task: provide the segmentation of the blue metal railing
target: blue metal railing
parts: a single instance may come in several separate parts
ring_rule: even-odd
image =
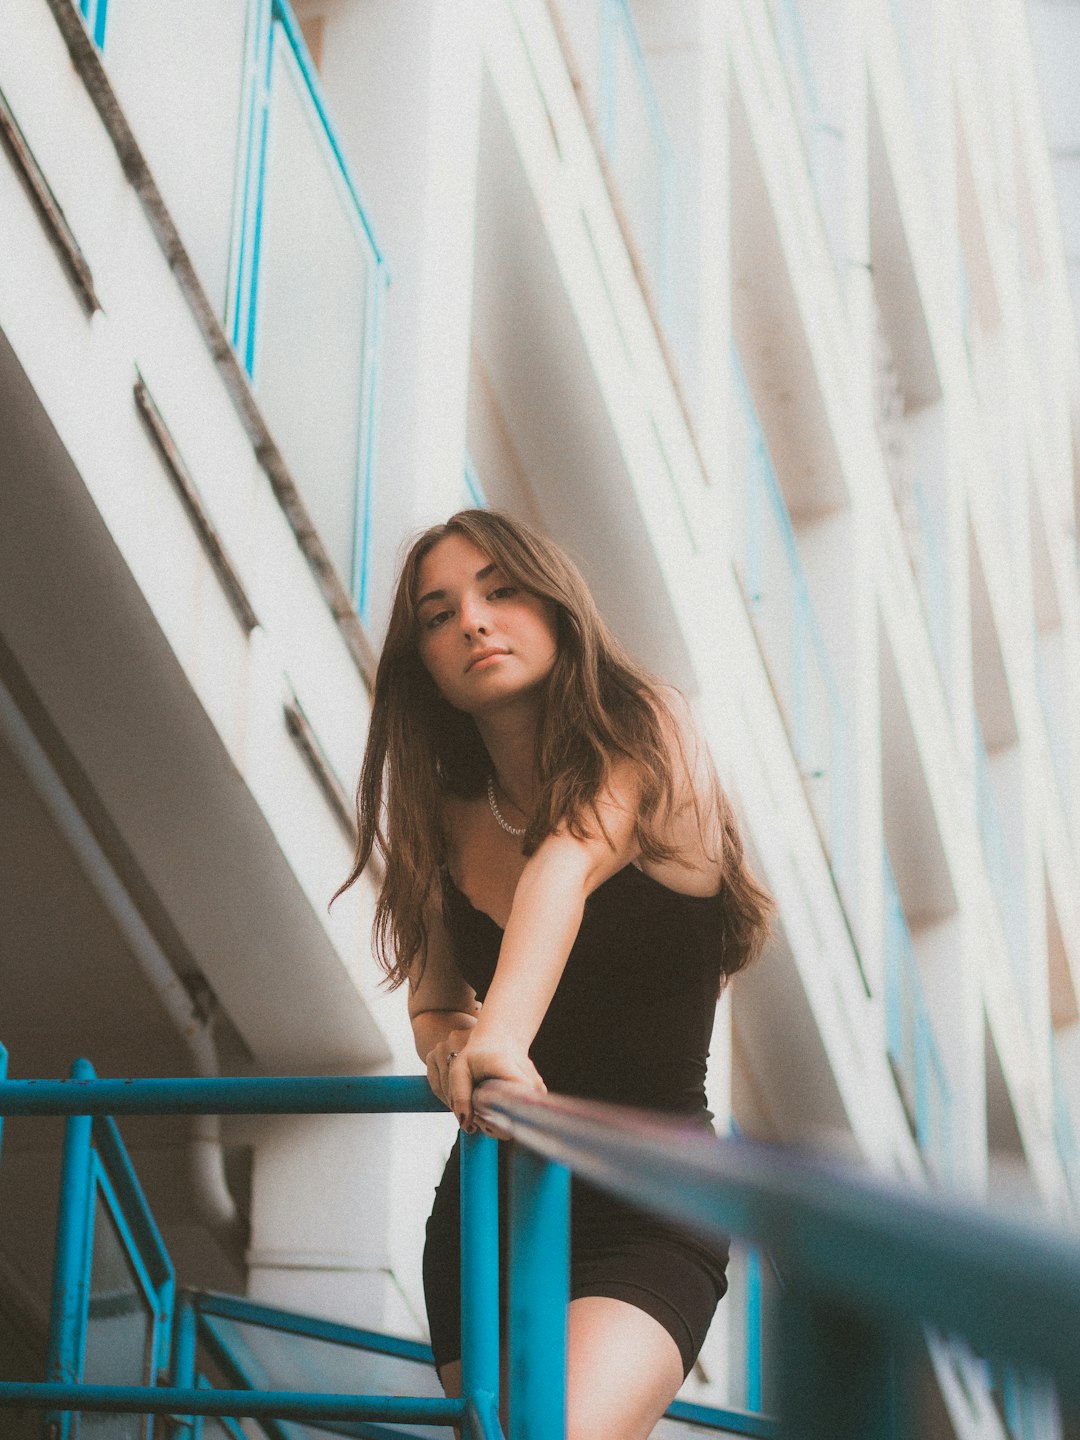
[[[614,179],[656,291],[661,317],[667,325],[671,322],[673,267],[672,255],[676,157],[631,12],[629,0],[600,0],[598,97],[601,141]]]
[[[1027,946],[1027,920],[1022,878],[1001,818],[990,771],[989,759],[978,718],[973,716],[973,744],[977,816],[985,861],[1003,927],[1009,958],[1026,1012],[1030,1015],[1033,980]]]
[[[857,871],[854,845],[855,791],[855,762],[851,716],[843,700],[809,592],[792,523],[739,355],[732,346],[732,363],[744,430],[745,516],[741,570],[751,612],[811,804],[825,843],[840,895],[852,919],[857,913]]]
[[[195,1364],[200,1351],[211,1361],[221,1384],[236,1391],[349,1392],[362,1381],[367,1388],[425,1398],[442,1398],[429,1345],[272,1307],[234,1296],[192,1291],[180,1293],[175,1330],[185,1328],[190,1338],[182,1367],[178,1359],[172,1383],[191,1386],[200,1379]],[[321,1424],[337,1433],[362,1436],[364,1440],[396,1440],[399,1432],[366,1422],[336,1421]],[[299,1440],[294,1430],[280,1427],[273,1420],[262,1423],[271,1440]],[[421,1431],[410,1431],[411,1440],[433,1440],[443,1429],[427,1426]]]
[[[763,1294],[762,1258],[760,1251],[752,1246],[747,1249],[746,1262],[746,1292],[747,1382],[746,1405],[750,1411],[760,1411],[762,1407],[763,1381]]]
[[[1059,1431],[1052,1414],[1052,1398],[1037,1377],[1024,1373],[1013,1366],[1005,1364],[992,1367],[992,1393],[1010,1440],[1040,1440]]]
[[[930,1171],[941,1180],[952,1176],[952,1096],[918,969],[913,942],[887,851],[883,849],[883,868],[885,911],[885,993],[887,1051],[898,1087],[913,1126],[916,1141]]]
[[[428,1347],[268,1309],[240,1299],[177,1293],[172,1269],[110,1113],[383,1113],[399,1111],[444,1112],[421,1077],[102,1081],[83,1060],[68,1081],[0,1082],[0,1114],[68,1114],[46,1383],[0,1385],[0,1404],[50,1407],[55,1436],[65,1437],[74,1411],[259,1418],[271,1440],[292,1440],[280,1420],[306,1421],[366,1440],[395,1440],[387,1424],[465,1424],[473,1440],[502,1436],[498,1418],[499,1386],[498,1234],[496,1144],[484,1135],[462,1137],[462,1364],[464,1399],[455,1401],[432,1395],[408,1398],[281,1389],[262,1369],[236,1327],[257,1328],[430,1364]],[[519,1146],[512,1157],[509,1285],[511,1317],[510,1366],[519,1418],[513,1437],[555,1437],[560,1433],[568,1276],[568,1171]],[[143,1278],[142,1300],[154,1333],[141,1383],[89,1383],[85,1369],[91,1269],[96,1260],[89,1217],[95,1195],[105,1189],[130,1269]],[[765,1417],[684,1404],[670,1410],[670,1418],[730,1432],[769,1438],[776,1427]],[[211,1389],[196,1367],[197,1341],[209,1352],[232,1389]]]
[[[705,1137],[695,1128],[602,1105],[520,1093],[515,1087],[490,1082],[477,1094],[480,1113],[515,1141],[510,1287],[512,1309],[527,1308],[528,1349],[510,1326],[510,1373],[516,1390],[512,1437],[559,1440],[563,1417],[553,1411],[540,1427],[538,1411],[560,1389],[566,1289],[566,1171],[713,1240],[730,1231],[753,1236],[779,1257],[786,1280],[779,1301],[779,1370],[782,1434],[843,1440],[888,1434],[894,1400],[901,1416],[906,1370],[897,1362],[921,1324],[964,1337],[982,1354],[1042,1372],[1056,1383],[1063,1405],[1080,1407],[1080,1247],[1075,1239],[883,1184],[852,1171],[742,1142]],[[0,1082],[0,1114],[215,1112],[321,1113],[440,1108],[419,1076],[411,1078]],[[208,1390],[197,1385],[92,1386],[0,1383],[0,1405],[125,1413],[280,1416],[299,1419],[444,1424],[467,1418],[474,1435],[498,1436],[493,1393],[477,1391],[461,1400]],[[187,1379],[191,1380],[192,1315],[181,1307],[175,1352],[186,1353]],[[465,1138],[464,1170],[495,1143],[479,1135]],[[477,1244],[497,1248],[497,1228],[474,1217]],[[524,1273],[537,1286],[532,1307],[520,1287]],[[498,1334],[483,1337],[491,1361]],[[741,1433],[763,1434],[759,1418]]]

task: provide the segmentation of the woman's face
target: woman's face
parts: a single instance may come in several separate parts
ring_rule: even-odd
[[[487,555],[463,535],[453,533],[438,541],[420,562],[417,579],[418,648],[420,657],[445,699],[459,709],[476,717],[535,692],[550,676],[557,654],[556,605],[514,584]]]

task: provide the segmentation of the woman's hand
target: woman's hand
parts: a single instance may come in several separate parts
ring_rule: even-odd
[[[449,1108],[453,1108],[451,1099],[449,1069],[452,1057],[459,1057],[471,1034],[471,1027],[452,1030],[429,1050],[425,1058],[428,1082],[435,1095]]]
[[[447,1045],[446,1070],[448,1077],[447,1101],[462,1128],[471,1133],[478,1123],[473,1110],[472,1097],[474,1088],[486,1079],[502,1079],[523,1084],[535,1091],[546,1094],[546,1087],[527,1052],[507,1043],[476,1036],[475,1031],[464,1032],[465,1043],[458,1049],[455,1043]]]

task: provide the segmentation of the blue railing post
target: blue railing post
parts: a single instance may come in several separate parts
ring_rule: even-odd
[[[462,1395],[466,1402],[480,1407],[482,1394],[498,1406],[500,1390],[499,1253],[498,1183],[498,1143],[490,1136],[479,1133],[462,1136],[461,1156],[462,1272],[461,1279]]]
[[[746,1294],[745,1315],[746,1337],[746,1408],[751,1411],[761,1411],[763,1391],[763,1301],[762,1268],[760,1251],[754,1245],[746,1249]]]
[[[8,1052],[1,1042],[0,1045],[0,1081],[7,1079],[8,1059]],[[0,1142],[2,1142],[3,1124],[3,1118],[0,1114]]]
[[[181,1291],[177,1297],[174,1314],[172,1344],[171,1386],[181,1389],[190,1389],[196,1387],[197,1316],[193,1299],[187,1292]],[[173,1415],[172,1420],[180,1436],[193,1437],[197,1434],[194,1416]]]
[[[566,1421],[566,1336],[569,1295],[569,1170],[515,1145],[512,1157],[510,1196],[510,1440],[564,1440]]]
[[[77,1383],[81,1378],[83,1349],[85,1341],[85,1317],[89,1279],[88,1229],[91,1211],[91,1148],[92,1118],[88,1115],[73,1115],[67,1120],[63,1149],[46,1375],[48,1382]],[[58,1440],[65,1440],[71,1430],[70,1413],[54,1412],[47,1417],[45,1434]],[[89,1061],[81,1058],[73,1063],[70,1074],[73,1080],[93,1080],[96,1074]]]

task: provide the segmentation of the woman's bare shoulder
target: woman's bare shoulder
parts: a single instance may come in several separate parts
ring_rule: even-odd
[[[713,772],[708,750],[702,738],[690,703],[676,687],[664,684],[657,686],[658,718],[670,751],[676,785],[689,783],[696,791],[702,782],[711,780]]]
[[[658,716],[668,749],[673,785],[673,804],[667,824],[666,841],[674,847],[675,855],[667,861],[647,865],[648,874],[672,888],[694,894],[714,894],[722,880],[721,847],[718,808],[718,779],[709,749],[701,735],[689,702],[675,686],[657,686]]]

